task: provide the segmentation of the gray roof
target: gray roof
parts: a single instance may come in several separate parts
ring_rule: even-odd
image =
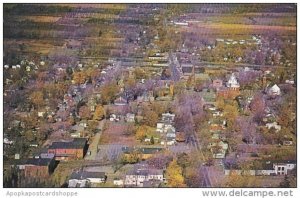
[[[53,159],[54,158],[31,158],[27,160],[25,164],[28,165],[43,166],[48,166]]]
[[[73,141],[69,142],[53,142],[52,145],[49,146],[49,149],[79,149],[84,148],[85,144],[86,146],[87,140],[86,138],[74,138]]]
[[[105,173],[103,172],[94,172],[80,171],[76,171],[72,173],[70,179],[75,179],[80,180],[90,178],[101,178],[105,179],[106,177]]]

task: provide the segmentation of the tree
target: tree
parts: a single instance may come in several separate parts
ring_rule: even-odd
[[[79,112],[79,116],[83,119],[90,119],[91,115],[91,113],[90,108],[89,108],[86,106],[82,106],[81,108],[80,106]]]
[[[158,120],[158,114],[155,112],[151,110],[149,111],[145,111],[144,114],[145,119],[144,120],[144,124],[145,124],[149,126],[153,126],[152,127],[156,126],[156,124]]]
[[[102,88],[101,89],[101,100],[103,104],[108,104],[112,102],[113,102],[113,101],[117,96],[117,92],[118,94],[119,89],[116,83],[117,82],[109,82],[105,84],[104,84]]]
[[[43,93],[40,91],[35,91],[31,93],[29,97],[31,102],[33,103],[34,107],[38,108],[44,105]]]
[[[222,110],[224,109],[225,105],[224,98],[220,97],[218,97],[216,101],[216,105],[217,107],[218,108]]]
[[[143,141],[146,136],[146,129],[147,131],[146,126],[141,126],[139,127],[138,128],[135,135],[137,140]]]
[[[184,178],[182,174],[182,169],[178,164],[176,160],[177,159],[173,159],[173,161],[171,161],[166,170],[166,175],[167,183],[168,187],[186,187],[186,184],[184,182]]]
[[[140,153],[137,151],[136,150],[132,151],[132,152],[128,154],[124,154],[121,158],[123,164],[130,163],[128,164],[133,164],[138,162],[140,159]]]
[[[147,79],[148,78],[147,74],[144,70],[140,68],[136,68],[134,71],[135,78],[139,80],[143,79]]]
[[[88,123],[88,131],[93,132],[91,133],[96,133],[97,132],[98,124],[99,124],[98,121],[92,120],[91,119]]]
[[[180,165],[183,169],[187,168],[190,164],[191,163],[189,155],[188,155],[185,153],[180,153],[179,155],[178,153],[177,160],[178,165]]]
[[[265,102],[263,97],[262,94],[256,94],[251,102],[249,108],[250,106],[250,110],[254,113],[257,113],[261,111],[264,111],[265,106]]]
[[[102,120],[105,116],[105,110],[102,105],[97,105],[97,106],[94,113],[93,119],[96,120]]]
[[[129,136],[135,134],[136,130],[136,128],[134,124],[135,123],[129,123],[124,130],[123,134]]]
[[[231,128],[232,129],[234,125],[236,117],[237,117],[239,113],[238,114],[238,110],[236,106],[231,104],[226,104],[224,108],[224,116],[227,120],[227,124],[228,128]]]
[[[73,73],[73,79],[75,83],[79,85],[79,84],[83,84],[86,80],[87,76],[85,72],[81,71],[79,72],[77,72]]]
[[[153,144],[155,143],[154,138],[155,137],[151,136],[150,143]]]
[[[198,167],[190,167],[186,169],[185,178],[186,182],[188,187],[196,188],[203,187],[203,179],[204,177],[202,171],[204,170]]]
[[[185,91],[186,87],[186,85],[185,81],[181,80],[181,81],[175,83],[174,88],[174,94],[181,94]]]

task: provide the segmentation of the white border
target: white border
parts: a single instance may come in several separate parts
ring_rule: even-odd
[[[45,192],[52,191],[56,191],[60,190],[64,192],[78,192],[80,197],[115,197],[122,198],[126,197],[135,198],[135,197],[142,198],[140,197],[146,198],[163,197],[165,198],[170,197],[174,198],[179,197],[179,198],[194,197],[203,197],[202,192],[206,190],[223,190],[228,193],[233,190],[229,188],[223,189],[225,188],[201,189],[197,188],[175,189],[165,189],[167,188],[159,189],[154,188],[150,189],[130,189],[126,188],[114,189],[101,188],[95,189],[53,189],[49,188],[45,189],[24,189],[20,188],[16,189],[9,189],[7,188],[3,189],[3,171],[1,171],[0,176],[0,184],[1,188],[0,191],[1,197],[9,197],[6,193],[11,191],[16,192],[31,192],[40,191]],[[3,154],[3,107],[3,82],[2,78],[3,72],[3,9],[3,3],[142,3],[210,3],[298,3],[295,0],[287,2],[282,0],[280,1],[276,0],[270,1],[271,0],[257,1],[248,1],[227,0],[226,2],[222,1],[214,0],[205,1],[189,0],[190,1],[182,0],[171,1],[161,0],[142,0],[130,0],[126,1],[116,0],[108,0],[99,1],[99,0],[87,2],[82,1],[78,0],[70,0],[34,1],[19,0],[15,1],[7,0],[1,1],[0,7],[1,19],[0,32],[2,36],[0,40],[1,49],[0,50],[1,63],[0,70],[1,75],[0,79],[0,92],[1,97],[0,108],[0,129],[1,133],[0,144],[0,154],[2,158]],[[269,189],[262,189],[250,188],[248,189],[241,189],[244,190],[259,191],[264,190],[273,191],[275,192],[282,189],[275,188]],[[298,188],[296,189],[285,189],[288,190],[292,190],[294,197],[299,197],[300,195]],[[1,158],[0,162],[0,170],[3,170],[3,161]],[[299,55],[299,47],[297,47],[297,60]],[[299,110],[297,104],[297,119],[299,116]],[[299,160],[299,147],[298,145],[297,154]],[[299,120],[297,120],[297,128],[299,128]],[[299,10],[297,5],[297,15],[299,15]],[[299,28],[299,20],[297,20],[297,25]],[[299,76],[299,71],[297,68],[297,76]],[[297,79],[297,87],[300,85]],[[298,88],[297,91],[297,101],[298,99]],[[299,35],[299,30],[297,33],[297,38]],[[299,167],[297,167],[298,172],[299,174]],[[233,189],[238,191],[239,189]],[[299,184],[299,180],[297,183]]]

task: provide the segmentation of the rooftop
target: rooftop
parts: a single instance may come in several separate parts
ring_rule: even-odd
[[[49,146],[49,149],[79,149],[84,148],[85,144],[86,146],[87,140],[86,138],[74,138],[73,141],[67,142],[53,142],[52,145]]]

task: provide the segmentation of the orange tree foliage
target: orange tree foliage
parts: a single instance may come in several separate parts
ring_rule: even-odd
[[[176,160],[177,159],[173,159],[173,160],[168,166],[166,170],[166,175],[167,183],[168,187],[186,187],[186,185],[184,181],[184,178],[182,174],[182,169],[178,164]]]
[[[95,110],[93,118],[95,120],[102,120],[103,119],[105,115],[105,111],[103,107],[104,106],[98,105]]]

